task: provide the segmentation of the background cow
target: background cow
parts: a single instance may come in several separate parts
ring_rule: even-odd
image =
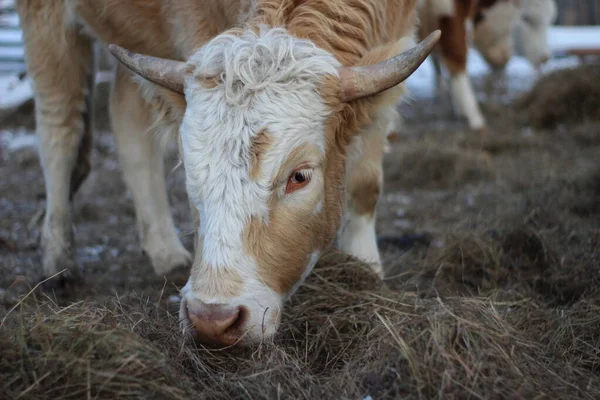
[[[534,66],[538,67],[549,58],[547,39],[548,28],[556,17],[556,7],[553,0],[522,1],[518,0],[420,0],[419,7],[420,22],[420,36],[424,37],[434,29],[441,29],[443,34],[437,52],[432,55],[436,74],[436,88],[441,86],[442,73],[440,62],[446,67],[450,75],[451,94],[458,113],[466,117],[471,130],[485,130],[485,119],[480,109],[468,76],[467,65],[468,48],[471,43],[493,70],[503,69],[514,53],[526,57]]]

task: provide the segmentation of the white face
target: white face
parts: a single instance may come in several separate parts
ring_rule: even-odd
[[[514,0],[499,0],[489,7],[481,10],[483,18],[475,24],[473,35],[473,42],[474,46],[481,54],[490,66],[495,69],[503,69],[513,55],[513,38],[512,34],[519,17],[519,10]]]
[[[548,46],[548,31],[550,27],[554,22],[557,16],[557,8],[554,0],[528,0],[522,2],[521,12],[521,16],[515,28],[515,33],[516,53],[528,59],[534,66],[538,67],[550,58],[550,50]]]
[[[263,30],[257,33],[246,31],[238,35],[224,34],[217,37],[192,56],[188,62],[196,71],[186,79],[185,92],[187,107],[180,131],[182,153],[190,202],[199,219],[195,256],[190,279],[183,289],[180,315],[185,324],[194,326],[201,340],[227,345],[237,341],[254,342],[270,337],[277,329],[284,300],[292,294],[315,264],[322,249],[331,238],[318,236],[328,212],[325,196],[327,153],[326,122],[332,111],[319,94],[318,87],[324,75],[336,75],[339,64],[333,56],[309,42],[294,38],[281,29]]]

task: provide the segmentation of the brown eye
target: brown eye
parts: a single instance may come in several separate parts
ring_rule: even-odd
[[[287,194],[292,193],[306,186],[310,181],[311,175],[311,171],[303,167],[303,169],[298,169],[292,172],[292,173],[288,179],[286,186],[285,193]]]
[[[297,171],[294,175],[293,179],[295,182],[296,183],[303,183],[305,181],[305,177],[302,173],[298,172]]]

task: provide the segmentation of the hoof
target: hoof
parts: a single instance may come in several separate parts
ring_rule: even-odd
[[[68,273],[66,272],[62,274],[49,279],[45,276],[40,280],[41,284],[40,287],[43,292],[52,293],[56,294],[59,297],[69,296],[82,287],[84,280],[80,273]]]
[[[487,126],[483,125],[485,126],[481,126],[483,127],[473,129],[474,132],[482,136],[483,136],[487,135],[489,131]]]

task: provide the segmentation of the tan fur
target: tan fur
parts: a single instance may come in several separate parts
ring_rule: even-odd
[[[254,136],[250,150],[250,169],[249,173],[251,179],[256,180],[260,175],[260,164],[266,152],[272,145],[272,139],[265,129]]]
[[[335,235],[341,219],[343,210],[343,203],[340,195],[343,191],[344,158],[340,151],[332,151],[328,148],[329,157],[324,161],[323,168],[325,185],[323,198],[314,198],[309,202],[304,203],[291,210],[278,207],[274,199],[270,203],[271,208],[268,224],[256,219],[252,219],[246,229],[244,242],[247,250],[259,263],[259,278],[274,291],[283,295],[288,293],[301,276],[309,260],[310,254],[315,251],[321,251],[328,246]],[[292,160],[303,152],[310,151],[309,147],[297,153],[291,155],[287,165],[294,164]],[[313,215],[312,212],[319,201],[323,202],[322,212]],[[328,140],[328,146],[335,146],[332,140]],[[331,130],[328,134],[333,137],[335,131]],[[286,176],[281,174],[276,180]]]
[[[215,267],[203,263],[199,265],[194,265],[191,271],[190,282],[193,282],[192,289],[197,292],[211,298],[215,298],[219,299],[223,302],[235,298],[241,294],[244,286],[242,276],[235,270],[235,266],[223,266]],[[199,239],[196,244],[195,251],[201,252],[203,247],[203,240]]]

